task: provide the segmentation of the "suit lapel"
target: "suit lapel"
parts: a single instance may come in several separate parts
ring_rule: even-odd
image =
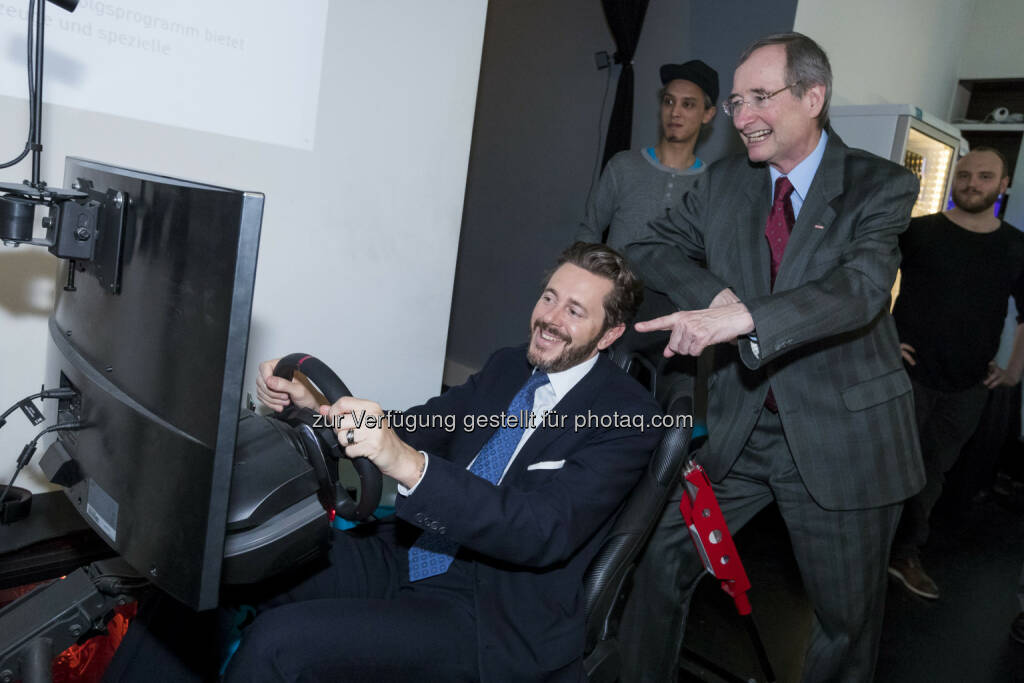
[[[746,296],[763,296],[770,293],[770,253],[764,231],[771,205],[770,175],[766,166],[759,166],[751,177],[746,187],[749,212],[749,216],[741,216],[738,211],[735,217],[739,239],[742,240],[737,253],[750,259],[748,263],[741,264]],[[738,293],[743,299],[744,293]]]
[[[521,357],[512,363],[499,374],[492,391],[484,392],[480,404],[474,407],[474,416],[494,416],[506,411],[518,391],[526,382],[533,370],[526,358],[526,351],[524,347]],[[459,460],[455,463],[463,467],[468,467],[470,463],[496,431],[496,427],[475,429],[468,435],[465,447],[459,449]]]
[[[792,288],[804,282],[804,274],[812,257],[816,253],[836,216],[830,205],[831,201],[842,193],[845,146],[835,133],[829,129],[829,139],[822,159],[801,209],[783,257],[776,281],[776,290],[781,291]]]
[[[524,472],[530,464],[537,462],[543,452],[554,442],[575,430],[574,419],[576,415],[585,415],[601,388],[605,385],[609,373],[615,370],[614,366],[604,353],[600,353],[596,364],[556,405],[554,409],[559,417],[559,427],[543,426],[538,421],[538,427],[531,435],[513,462],[505,478],[504,483],[513,481]],[[565,416],[564,423],[561,422],[561,416]]]

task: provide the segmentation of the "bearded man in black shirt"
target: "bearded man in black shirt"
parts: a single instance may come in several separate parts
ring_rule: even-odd
[[[1024,369],[1024,249],[1024,233],[993,215],[992,207],[1009,184],[1006,159],[992,148],[978,148],[961,159],[956,166],[953,183],[953,209],[914,219],[900,238],[902,284],[893,312],[901,341],[901,347],[913,387],[917,420],[927,477],[924,489],[906,503],[894,541],[889,571],[914,593],[933,600],[939,597],[938,587],[921,566],[918,551],[928,537],[930,513],[942,490],[944,475],[956,461],[961,450],[978,425],[990,388],[1017,385]],[[1010,358],[1005,370],[993,360],[997,352],[1007,308],[1007,299],[1012,295],[1016,303],[1018,324]]]

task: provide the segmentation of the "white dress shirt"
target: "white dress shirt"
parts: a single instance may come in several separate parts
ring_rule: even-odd
[[[536,430],[537,426],[541,425],[545,415],[554,408],[558,403],[593,367],[597,363],[598,355],[596,354],[590,358],[564,371],[548,373],[548,383],[537,388],[534,398],[533,413],[536,417],[532,426],[527,426],[512,456],[509,460],[498,483],[500,485],[505,475],[529,438]],[[412,494],[418,486],[419,481],[413,487],[407,488],[400,484],[396,485],[399,495],[407,496]],[[420,478],[421,482],[429,466],[429,455],[421,451],[425,459],[424,468]],[[472,461],[467,468],[472,467]]]

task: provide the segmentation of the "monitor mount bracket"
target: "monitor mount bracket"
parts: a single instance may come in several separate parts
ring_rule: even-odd
[[[131,201],[121,193],[99,193],[79,180],[71,190],[49,188],[40,176],[42,141],[42,95],[46,0],[30,0],[29,53],[29,69],[30,133],[25,153],[31,151],[31,179],[20,184],[0,183],[0,241],[9,246],[24,244],[44,246],[56,257],[70,260],[65,290],[74,291],[76,272],[92,271],[104,288],[114,294],[119,293],[121,284],[121,262],[126,221],[124,215]],[[49,207],[49,215],[41,219],[46,237],[34,238],[35,212],[38,207]],[[79,0],[47,0],[68,12],[75,10]]]
[[[114,294],[120,294],[123,251],[131,199],[123,192],[95,190],[89,180],[80,179],[74,183],[72,190],[34,188],[27,184],[19,185],[0,182],[0,238],[8,245],[29,244],[46,247],[55,257],[70,260],[65,290],[74,291],[76,272],[91,272],[105,289]],[[45,237],[33,238],[33,224],[35,209],[39,206],[49,207],[49,215],[42,219]]]

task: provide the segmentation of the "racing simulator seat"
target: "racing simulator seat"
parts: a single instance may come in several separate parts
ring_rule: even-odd
[[[590,683],[613,683],[621,672],[621,658],[618,630],[621,617],[630,588],[637,559],[655,527],[689,456],[693,424],[677,423],[665,431],[644,475],[626,500],[610,532],[584,577],[586,632],[584,669]],[[687,377],[671,377],[659,372],[648,349],[641,348],[645,340],[635,335],[627,335],[611,348],[612,360],[661,398],[664,415],[693,415],[692,384]]]

